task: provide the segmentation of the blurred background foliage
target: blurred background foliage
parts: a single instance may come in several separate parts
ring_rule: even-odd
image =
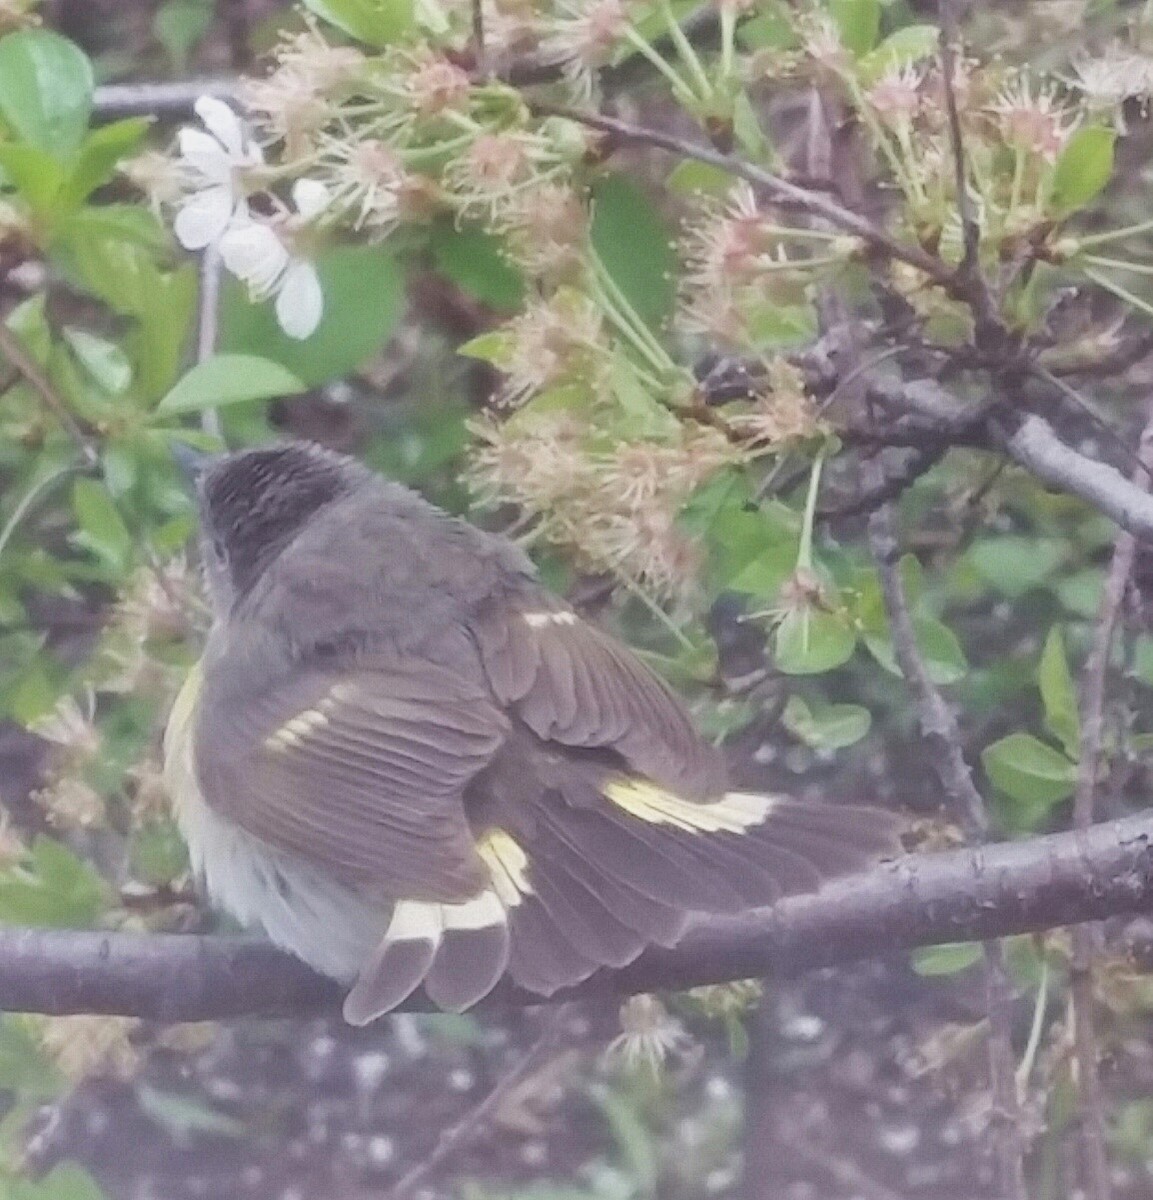
[[[704,225],[725,219],[729,182],[706,165],[573,149],[594,272],[543,287],[472,197],[366,239],[335,220],[314,260],[325,302],[318,330],[301,341],[227,273],[217,307],[205,304],[203,275],[172,238],[153,160],[191,115],[110,118],[97,85],[257,70],[282,40],[315,31],[375,48],[449,41],[468,11],[388,0],[32,4],[0,0],[0,370],[0,921],[19,925],[156,930],[206,928],[157,776],[157,732],[207,621],[195,570],[193,505],[171,457],[174,443],[241,446],[293,434],[345,449],[453,511],[529,539],[547,581],[626,636],[689,696],[704,730],[730,747],[743,782],[905,806],[929,847],[958,841],[923,757],[854,497],[853,446],[787,362],[817,335],[820,294],[832,288],[867,306],[862,246],[841,238],[759,282],[736,336],[681,320]],[[536,1028],[403,1017],[383,1031],[165,1030],[118,1019],[4,1017],[0,1024],[0,1194],[21,1200],[204,1194],[239,1179],[237,1194],[292,1196],[296,1171],[333,1197],[389,1181],[431,1144],[424,1106],[447,1122]],[[961,718],[1000,836],[1022,836],[1067,825],[1081,743],[1075,677],[1085,658],[1115,527],[1098,513],[973,448],[956,450],[903,491],[904,578],[923,656]],[[1148,213],[1146,93],[1117,94],[1107,111],[1069,76],[1069,65],[1120,40],[1144,55],[1153,29],[1142,4],[1053,2],[977,5],[964,28],[986,105],[976,152],[1004,219],[983,230],[993,260],[1033,233],[1054,252],[1003,298],[1008,320],[1065,354],[1090,353],[1153,312],[1146,269],[1106,258],[1110,234]],[[618,1027],[601,1017],[577,1028],[561,1070],[548,1063],[499,1123],[503,1148],[453,1163],[451,1193],[467,1199],[739,1195],[740,1070],[755,993],[720,990],[626,1016],[624,1054],[597,1056]],[[975,946],[938,947],[876,972],[773,992],[770,1073],[785,1098],[855,1115],[845,1143],[880,1189],[867,1194],[836,1172],[804,1195],[989,1195],[980,1151],[989,1122],[970,1063],[985,1034],[974,987]],[[900,231],[957,259],[954,193],[924,188],[948,171],[874,119],[863,91],[888,78],[923,87],[937,43],[927,6],[896,0],[792,4],[718,5],[737,27],[736,53],[762,74],[693,79],[692,56],[674,57],[681,93],[630,43],[610,55],[620,111],[699,123],[758,163],[784,170],[795,151],[805,90],[850,80],[844,102]],[[1018,1079],[1032,1121],[1031,1185],[1037,1198],[1066,1195],[1061,1139],[1071,1116],[1067,943],[1059,933],[1008,946],[1020,1011]],[[1148,979],[1120,956],[1103,962],[1096,981],[1110,1055],[1109,1124],[1121,1195],[1153,1191]],[[603,514],[527,490],[534,453],[549,450],[557,418],[582,420],[580,447],[553,463],[619,486],[687,471],[652,528],[634,524],[621,551],[583,540]],[[1119,646],[1104,816],[1147,803],[1153,644],[1143,611],[1132,613]],[[592,357],[494,411],[533,303],[583,303],[604,296],[619,322]],[[1085,443],[1131,445],[1150,380],[1141,367],[1094,392],[1095,413],[1073,418]],[[726,408],[703,409],[696,388],[716,350],[753,355],[772,383]],[[955,345],[970,333],[963,305],[907,279],[904,295],[939,340]],[[1028,100],[1055,123],[1060,151],[1010,141],[988,113],[1020,114]],[[1060,297],[1093,281],[1096,306],[1072,328],[1061,326]],[[496,85],[486,99],[509,129],[539,129]],[[665,4],[635,14],[645,46],[667,35]],[[710,412],[754,433],[714,441]],[[781,1168],[794,1182],[819,1168],[799,1159]],[[644,1066],[653,1045],[671,1060],[661,1073]],[[157,1143],[133,1170],[134,1136]],[[832,37],[822,64],[813,29]]]

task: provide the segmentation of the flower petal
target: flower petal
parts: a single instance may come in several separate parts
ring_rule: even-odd
[[[218,141],[230,158],[237,162],[245,161],[248,140],[243,122],[230,106],[213,96],[203,95],[195,102],[194,111],[214,138]]]
[[[248,285],[250,294],[256,298],[265,298],[273,292],[289,264],[289,252],[273,229],[267,225],[251,220],[235,221],[220,239],[220,250],[222,261],[227,269]]]
[[[225,184],[230,182],[234,164],[218,141],[202,131],[186,127],[179,130],[178,141],[181,158],[197,172],[210,182],[217,184]]]
[[[181,245],[187,250],[200,250],[217,241],[224,234],[236,211],[236,203],[229,188],[222,186],[210,186],[191,195],[182,204],[174,219],[174,232]]]
[[[281,327],[288,336],[302,340],[307,338],[318,328],[323,312],[323,291],[316,269],[310,261],[297,259],[291,262],[286,271],[280,286],[276,302],[276,316]]]
[[[307,220],[313,220],[329,204],[331,197],[327,186],[318,180],[307,178],[301,178],[295,182],[291,191],[293,202],[300,216]]]

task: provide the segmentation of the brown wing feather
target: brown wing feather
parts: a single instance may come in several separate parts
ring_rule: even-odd
[[[206,802],[255,836],[284,851],[299,854],[348,885],[375,896],[457,903],[468,899],[487,883],[487,872],[477,854],[460,797],[466,783],[488,763],[506,736],[508,724],[488,698],[471,690],[449,672],[424,664],[412,670],[362,668],[341,673],[314,668],[243,704],[206,696],[197,733],[197,768]]]
[[[699,736],[678,697],[623,645],[578,617],[544,591],[514,597],[502,596],[481,612],[472,626],[492,690],[501,704],[510,706],[536,736],[574,747],[611,749],[620,754],[633,769],[691,799],[714,796],[725,790],[725,770],[719,753]]]

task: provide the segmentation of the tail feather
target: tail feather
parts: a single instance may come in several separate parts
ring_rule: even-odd
[[[600,863],[606,871],[658,903],[671,904],[693,911],[735,913],[747,907],[741,896],[729,883],[723,872],[703,869],[685,835],[670,837],[668,831],[622,815],[611,814],[606,807],[597,813],[584,808],[565,811],[563,822],[584,855]]]
[[[362,969],[356,983],[345,999],[343,1010],[345,1018],[352,1025],[364,1025],[399,1005],[420,985],[435,957],[443,932],[443,918],[439,904],[402,900],[396,903],[389,926],[379,947]]]
[[[605,905],[574,878],[556,856],[541,853],[534,858],[533,881],[534,895],[553,923],[582,955],[597,963],[617,967],[625,965],[637,956],[645,943],[643,938],[617,920]]]
[[[815,806],[784,798],[732,792],[711,803],[686,801],[645,780],[609,778],[592,796],[587,777],[575,791],[547,790],[508,816],[507,828],[493,826],[478,840],[478,850],[491,875],[488,889],[463,905],[399,900],[382,942],[344,1002],[347,1020],[362,1025],[403,1002],[420,984],[440,1008],[460,1012],[487,994],[506,970],[519,985],[544,996],[576,983],[603,967],[622,967],[652,944],[675,945],[692,914],[733,913],[773,903],[783,895],[815,889],[824,879],[860,868],[870,860],[897,850],[898,818],[880,810]]]
[[[476,900],[463,904],[442,906],[444,932],[441,943],[423,981],[424,989],[432,1002],[445,1011],[462,1012],[489,993],[506,970],[510,958],[511,937],[505,908],[496,893],[490,890],[482,893]]]
[[[588,857],[566,827],[563,813],[554,814],[543,807],[538,811],[534,843],[539,843],[540,857],[557,861],[585,890],[593,900],[641,937],[645,943],[652,942],[666,947],[675,945],[683,933],[687,920],[687,911],[681,903],[668,904],[656,901],[635,887],[630,881],[614,876],[596,860]]]
[[[781,797],[767,822],[755,832],[758,845],[787,848],[812,864],[820,881],[859,870],[880,858],[898,853],[900,823],[895,813],[865,807],[821,805]]]
[[[568,938],[568,929],[563,930],[540,902],[533,897],[515,908],[511,918],[513,936],[509,964],[510,972],[518,984],[542,995],[550,995],[560,987],[578,982],[594,973],[602,964],[582,954]]]
[[[651,784],[607,788],[595,808],[583,791],[574,804],[555,792],[542,796],[521,835],[528,857],[527,880],[533,892],[510,917],[514,939],[509,971],[521,986],[548,994],[590,975],[589,959],[602,966],[622,966],[651,943],[674,945],[691,913],[732,913],[770,904],[785,895],[817,889],[823,880],[858,869],[881,855],[898,851],[896,815],[875,809],[823,807],[784,798],[734,792],[711,804],[698,804],[662,794]],[[579,952],[574,960],[567,957],[567,945]],[[622,925],[630,934],[617,941]]]

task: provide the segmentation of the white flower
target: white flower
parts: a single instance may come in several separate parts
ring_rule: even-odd
[[[247,218],[248,212],[242,181],[243,169],[264,165],[263,153],[252,141],[246,125],[228,105],[214,97],[203,96],[195,103],[195,111],[208,131],[187,127],[178,134],[180,162],[185,174],[188,189],[174,222],[174,232],[182,246],[190,250],[202,249],[218,241],[235,218]]]
[[[255,220],[248,213],[234,218],[220,239],[220,254],[225,267],[247,285],[251,298],[261,301],[274,296],[277,321],[288,336],[302,340],[308,338],[318,327],[323,311],[323,294],[318,274],[312,261],[297,253],[292,235],[300,225],[313,221],[329,203],[329,191],[317,180],[301,179],[292,187],[296,214],[274,224]]]
[[[684,1053],[691,1045],[691,1038],[679,1021],[671,1016],[661,1001],[652,995],[642,994],[631,997],[623,1003],[620,1011],[621,1033],[611,1041],[605,1052],[607,1059],[618,1058],[630,1069],[644,1068],[657,1075],[666,1059],[672,1053]]]

